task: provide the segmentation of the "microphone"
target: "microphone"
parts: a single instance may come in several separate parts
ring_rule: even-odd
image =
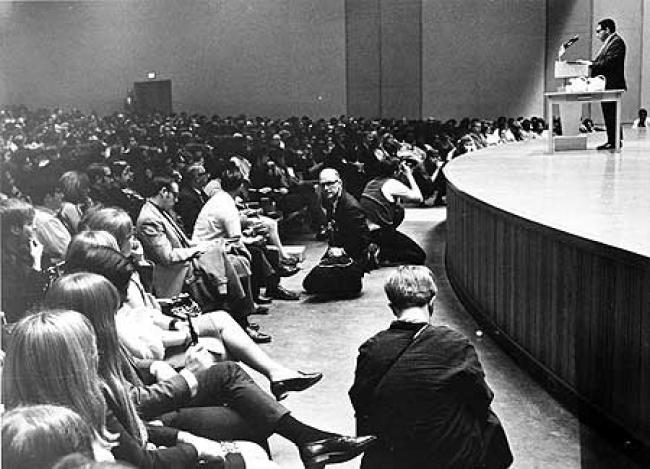
[[[563,46],[566,50],[567,49],[579,40],[579,35],[575,35],[564,43]]]
[[[575,35],[561,45],[558,51],[558,59],[561,60],[565,53],[567,49],[579,40],[579,36]]]

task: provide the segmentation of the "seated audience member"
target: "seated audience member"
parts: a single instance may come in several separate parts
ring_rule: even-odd
[[[359,202],[366,216],[370,230],[371,241],[379,247],[377,254],[377,263],[383,262],[413,264],[424,264],[426,255],[420,246],[409,237],[397,230],[404,217],[404,208],[399,204],[403,201],[412,202],[422,202],[422,195],[414,178],[410,167],[407,163],[391,158],[379,162],[379,176],[368,183],[363,192]],[[396,178],[400,172],[405,176],[410,186],[407,186]]]
[[[384,287],[392,311],[396,319],[387,330],[380,332],[360,346],[354,383],[349,393],[355,411],[358,433],[370,432],[378,435],[378,444],[368,450],[362,461],[361,468],[384,469],[418,469],[426,467],[455,468],[506,468],[511,464],[512,458],[505,435],[496,416],[490,409],[493,393],[485,381],[483,371],[474,347],[467,338],[445,326],[430,325],[436,292],[436,288],[431,270],[423,266],[401,266],[390,275]]]
[[[208,179],[208,175],[205,168],[201,165],[197,164],[193,164],[186,169],[175,210],[180,215],[185,232],[188,236],[192,235],[195,223],[199,213],[209,198],[203,189],[206,184]]]
[[[482,131],[483,127],[481,121],[478,119],[472,119],[470,125],[470,130],[468,134],[474,141],[478,150],[487,146],[487,142],[485,137]]]
[[[90,425],[71,409],[57,405],[42,404],[15,408],[2,415],[2,466],[6,468],[19,469],[29,469],[34,468],[51,469],[59,459],[72,453],[77,453],[93,460],[110,461],[114,459],[108,447],[99,439]]]
[[[2,310],[6,315],[7,322],[14,322],[21,318],[27,310],[41,299],[48,280],[47,274],[42,268],[43,245],[35,238],[33,225],[34,219],[34,208],[28,203],[15,199],[8,199],[0,202],[0,218],[2,265]]]
[[[632,129],[647,129],[650,125],[650,120],[648,117],[648,113],[645,108],[641,108],[638,112],[638,117],[633,122]]]
[[[91,251],[85,258],[87,266],[75,269],[88,271],[65,275],[56,281],[47,293],[45,300],[49,306],[75,309],[89,316],[97,316],[99,309],[115,317],[109,320],[114,323],[121,344],[137,359],[161,360],[167,351],[183,353],[192,340],[192,334],[188,322],[163,315],[155,301],[148,306],[140,306],[140,299],[129,298],[127,291],[134,284],[129,263],[116,252],[111,257],[110,252],[102,249],[104,256],[93,256]],[[225,311],[212,311],[192,319],[192,324],[200,345],[205,346],[218,360],[236,360],[241,361],[267,377],[271,383],[271,390],[278,400],[283,399],[291,391],[302,391],[315,384],[322,378],[322,373],[303,373],[285,367],[264,353]],[[114,264],[113,268],[100,265],[102,258]],[[119,304],[111,290],[111,285],[119,293]],[[104,303],[98,303],[96,299],[102,295]]]
[[[91,427],[99,439],[108,446],[115,459],[129,462],[139,468],[194,468],[201,461],[228,461],[231,457],[247,463],[246,467],[264,468],[272,467],[262,449],[249,442],[221,443],[165,426],[145,425],[139,416],[128,392],[117,355],[98,354],[97,341],[92,324],[77,311],[43,311],[27,317],[16,325],[7,354],[4,374],[5,396],[8,408],[30,405],[49,404],[64,406],[78,413]],[[148,443],[152,443],[163,448],[150,450]]]
[[[44,255],[48,257],[51,264],[63,260],[71,237],[69,232],[58,217],[58,213],[61,209],[63,200],[63,193],[58,185],[58,181],[53,178],[50,172],[44,172],[35,176],[36,180],[30,190],[30,195],[35,208],[34,225],[34,232],[37,238],[44,248]]]
[[[227,250],[250,252],[254,295],[258,300],[260,287],[266,286],[265,295],[271,299],[288,300],[297,300],[300,296],[280,286],[280,277],[293,275],[299,271],[295,266],[284,265],[277,256],[270,253],[266,246],[265,234],[251,233],[251,237],[243,234],[240,215],[235,202],[243,189],[243,178],[237,167],[230,162],[220,176],[222,189],[214,194],[199,213],[194,229],[193,241],[198,243],[213,242],[217,240],[225,241]]]
[[[191,273],[192,265],[191,261],[207,251],[210,247],[208,243],[194,243],[185,234],[177,220],[173,211],[179,192],[178,184],[170,178],[156,177],[153,181],[155,188],[154,194],[147,199],[141,210],[136,223],[138,237],[142,243],[146,257],[155,263],[152,282],[154,294],[159,297],[174,297],[183,291],[185,284],[185,280]]]
[[[112,205],[122,208],[128,213],[132,220],[136,220],[139,214],[141,208],[145,201],[143,196],[131,187],[134,181],[134,173],[128,163],[122,160],[112,161],[111,168],[114,180],[115,194],[114,203]]]
[[[469,152],[478,151],[474,140],[468,135],[464,135],[458,140],[457,145],[457,149],[456,156],[464,154]]]
[[[59,183],[63,193],[63,202],[59,213],[59,217],[72,236],[79,231],[79,223],[88,209],[92,205],[92,201],[89,196],[90,190],[90,185],[88,176],[84,172],[74,171],[68,171],[61,176]]]
[[[349,460],[362,453],[376,439],[370,436],[354,438],[331,434],[307,425],[293,418],[287,410],[259,389],[248,375],[235,364],[221,363],[210,366],[199,350],[188,354],[188,371],[177,374],[171,370],[157,372],[167,375],[158,384],[143,386],[117,343],[114,330],[102,330],[96,338],[91,322],[78,312],[61,310],[38,313],[23,320],[17,325],[7,356],[5,375],[6,396],[9,407],[47,402],[67,406],[76,411],[91,424],[98,435],[114,444],[111,450],[116,459],[133,463],[138,467],[193,467],[201,460],[228,461],[235,458],[252,468],[273,467],[260,447],[247,442],[221,443],[183,431],[183,417],[187,424],[211,432],[227,425],[223,410],[214,407],[216,403],[227,403],[225,410],[231,413],[238,412],[260,434],[278,433],[296,444],[306,467],[320,467],[325,464]],[[163,426],[145,425],[139,416],[158,415],[171,411],[179,429]],[[146,441],[166,447],[162,449],[145,449]],[[87,373],[66,373],[70,367]],[[180,408],[184,404],[197,407]]]
[[[304,279],[303,286],[308,293],[318,294],[341,295],[345,296],[359,293],[362,288],[362,278],[368,262],[368,247],[370,243],[370,236],[364,212],[356,199],[344,190],[341,179],[337,171],[331,168],[325,168],[320,172],[319,181],[323,198],[323,204],[326,210],[328,233],[328,249],[319,263]]]
[[[93,163],[87,167],[85,171],[89,179],[89,195],[94,202],[107,206],[111,206],[115,205],[113,198],[114,182],[111,169],[107,164],[99,163]]]

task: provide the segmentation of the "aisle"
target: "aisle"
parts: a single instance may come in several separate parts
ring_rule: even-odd
[[[444,323],[471,337],[478,350],[490,385],[495,393],[493,408],[501,418],[511,441],[516,468],[625,468],[634,466],[580,424],[510,360],[489,338],[475,336],[476,324],[457,300],[444,274],[445,208],[429,208],[425,209],[408,209],[403,229],[423,246],[428,255],[428,264],[435,274],[439,289],[435,321]],[[347,395],[352,380],[358,346],[366,339],[387,326],[392,319],[383,290],[383,283],[391,269],[383,268],[364,277],[364,294],[357,299],[317,303],[304,298],[298,302],[273,302],[270,315],[253,317],[274,338],[271,344],[263,346],[267,352],[285,364],[304,371],[322,371],[324,379],[313,388],[301,393],[293,393],[283,402],[297,418],[332,431],[353,434],[355,430],[353,411]],[[283,469],[301,468],[296,448],[282,437],[273,436],[270,443],[274,459]],[[307,260],[303,265],[303,271],[294,277],[282,281],[287,288],[301,290],[302,279],[321,256],[325,248],[325,243],[302,240],[307,247]],[[332,466],[338,469],[358,469],[360,458],[349,463]],[[255,379],[264,389],[268,389],[268,381],[256,374]]]

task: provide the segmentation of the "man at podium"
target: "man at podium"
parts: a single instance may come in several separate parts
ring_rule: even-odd
[[[627,89],[626,84],[624,67],[626,50],[626,46],[624,41],[616,32],[616,27],[615,22],[611,19],[603,19],[598,22],[595,33],[603,44],[591,64],[591,77],[602,75],[606,78],[606,89]],[[615,138],[616,102],[602,102],[601,106],[607,132],[607,143],[598,147],[599,150],[613,150],[615,147]],[[623,139],[621,128],[621,140]]]

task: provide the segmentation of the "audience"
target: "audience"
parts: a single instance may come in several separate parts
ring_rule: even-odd
[[[254,445],[227,445],[165,426],[145,425],[138,415],[121,377],[121,370],[100,362],[98,358],[110,359],[98,354],[94,330],[90,322],[78,312],[61,310],[41,312],[24,318],[15,327],[7,355],[4,373],[5,397],[8,408],[49,403],[68,407],[76,412],[86,421],[103,444],[109,447],[115,459],[129,462],[139,468],[194,467],[200,461],[224,461],[230,453],[251,462],[250,467],[270,467],[263,451]],[[149,443],[165,448],[150,449]]]
[[[193,468],[200,461],[227,461],[232,458],[241,460],[250,468],[273,467],[263,450],[254,444],[245,442],[222,443],[181,430],[143,422],[140,416],[150,411],[158,415],[168,410],[173,411],[182,400],[201,406],[224,402],[250,419],[249,424],[258,431],[277,432],[297,444],[306,467],[344,461],[359,455],[374,441],[374,437],[345,437],[328,433],[300,422],[256,386],[240,368],[230,363],[206,365],[205,359],[199,356],[200,350],[188,355],[188,364],[193,371],[184,376],[167,378],[155,389],[140,388],[129,390],[132,386],[124,376],[125,371],[131,375],[135,373],[121,353],[113,330],[107,328],[96,338],[93,326],[88,319],[77,312],[64,310],[46,311],[23,318],[16,326],[9,346],[4,373],[5,395],[8,407],[49,403],[66,406],[79,413],[91,426],[97,435],[110,446],[115,459],[122,460],[143,468],[172,467]],[[211,430],[218,422],[225,427],[226,421],[213,420],[211,425],[200,426],[199,414],[187,420],[188,424]],[[147,442],[163,447],[151,450]],[[182,418],[183,414],[177,412],[175,418]]]
[[[540,118],[442,121],[374,120],[345,116],[328,120],[203,116],[186,114],[156,115],[116,114],[102,118],[77,111],[34,111],[16,107],[0,112],[0,130],[3,160],[0,212],[2,235],[2,308],[9,322],[4,387],[9,410],[3,421],[3,435],[14,435],[3,453],[17,467],[35,467],[26,448],[36,445],[52,467],[88,467],[115,457],[139,467],[193,467],[200,460],[243,458],[252,467],[275,467],[258,446],[246,442],[220,443],[212,440],[249,440],[267,447],[267,437],[276,432],[295,443],[306,466],[316,467],[353,458],[369,447],[373,437],[348,438],[324,432],[296,420],[277,402],[293,391],[303,391],[320,381],[321,373],[301,373],[276,362],[256,344],[271,341],[248,316],[269,312],[263,305],[275,300],[298,300],[300,295],[281,286],[280,279],[297,273],[300,267],[283,243],[287,228],[309,228],[329,244],[319,263],[303,280],[305,291],[330,297],[360,293],[363,274],[379,262],[423,264],[426,256],[419,246],[396,229],[403,219],[402,202],[439,205],[445,202],[445,181],[442,166],[464,152],[538,136],[546,125]],[[188,292],[199,305],[198,316],[169,317],[160,306],[172,303]],[[237,364],[227,360],[239,360],[269,378],[271,396],[260,390]],[[383,440],[370,460],[385,450],[386,435],[381,427],[372,428]],[[34,312],[39,305],[80,311],[86,318],[70,311]],[[76,436],[60,446],[62,424]],[[55,408],[42,417],[40,407],[63,405],[70,410]],[[149,441],[168,449],[150,449]],[[149,424],[158,418],[167,426]]]

